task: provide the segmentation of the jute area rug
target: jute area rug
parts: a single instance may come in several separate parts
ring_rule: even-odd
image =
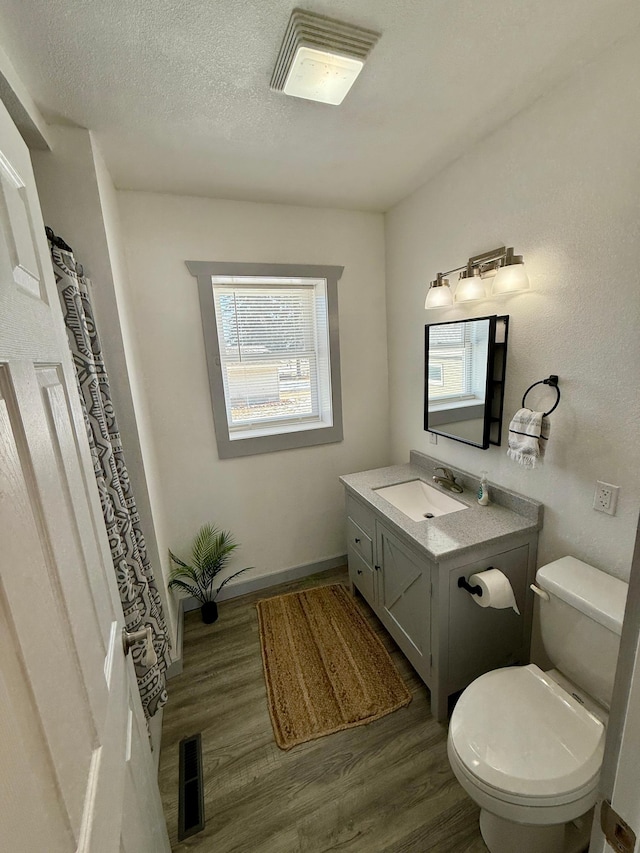
[[[411,694],[394,665],[387,651],[343,585],[333,584],[262,600],[257,603],[262,655],[270,716],[277,745],[283,750],[332,733],[372,722],[408,704],[411,700]]]

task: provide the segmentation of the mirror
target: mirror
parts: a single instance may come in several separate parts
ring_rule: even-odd
[[[425,325],[425,396],[424,429],[430,432],[485,449],[491,444],[500,445],[503,407],[508,317],[493,316]]]

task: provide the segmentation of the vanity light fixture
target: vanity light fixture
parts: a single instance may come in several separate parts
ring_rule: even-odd
[[[436,279],[430,283],[430,287],[425,300],[425,309],[444,307],[450,307],[453,303],[453,297],[448,279],[444,278],[442,274],[438,273]]]
[[[455,294],[455,302],[474,301],[486,297],[486,287],[479,270],[477,267],[467,268],[461,272]]]
[[[491,289],[492,294],[498,294],[516,292],[529,289],[529,280],[524,265],[522,255],[513,255],[513,248],[508,249],[503,263],[497,271]]]
[[[494,250],[470,257],[465,265],[437,274],[436,279],[431,282],[425,301],[426,309],[452,306],[454,302],[466,302],[484,298],[488,295],[485,280],[493,277],[491,296],[525,290],[530,287],[522,255],[515,255],[513,247],[507,248],[503,246]],[[459,281],[453,294],[451,290],[447,276],[460,271]]]
[[[361,71],[370,52],[380,37],[377,32],[296,8],[292,12],[276,62],[270,85],[272,90],[296,97],[334,105],[341,104]]]

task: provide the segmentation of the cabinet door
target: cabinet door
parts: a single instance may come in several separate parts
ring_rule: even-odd
[[[428,560],[409,548],[383,526],[378,524],[378,557],[381,567],[378,576],[378,611],[381,619],[404,653],[422,677],[428,677],[430,673],[430,625],[431,591],[430,564]]]
[[[508,578],[512,586],[521,614],[525,612],[527,590],[528,546],[523,546],[462,567],[451,572],[449,578],[449,609],[448,682],[449,692],[463,688],[478,676],[490,670],[504,666],[526,662],[528,650],[525,646],[525,627],[524,616],[516,614],[512,609],[481,608],[469,593],[458,587],[458,578],[463,576],[468,580],[471,575],[493,567],[501,570]]]

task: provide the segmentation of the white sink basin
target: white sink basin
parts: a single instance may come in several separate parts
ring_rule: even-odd
[[[466,509],[467,505],[417,479],[412,481],[377,489],[377,494],[416,522]]]

